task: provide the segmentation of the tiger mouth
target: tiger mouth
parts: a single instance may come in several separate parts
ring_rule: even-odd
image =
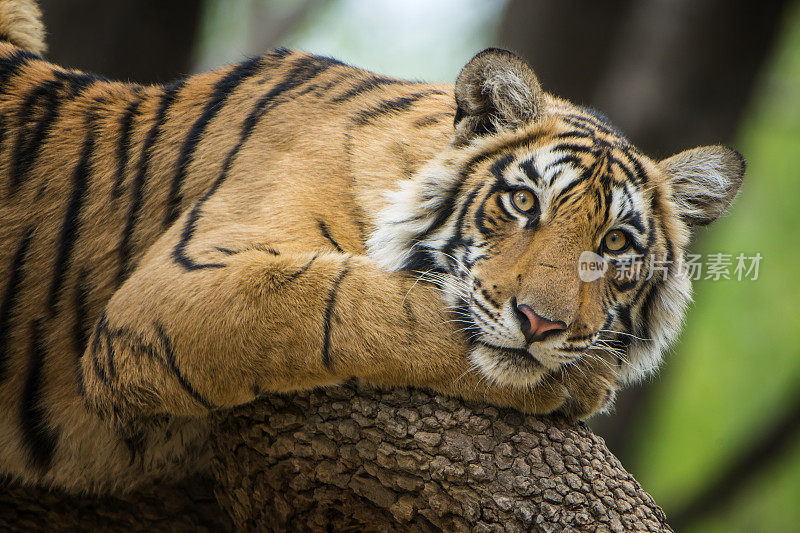
[[[470,306],[469,323],[465,331],[474,343],[501,353],[515,360],[524,362],[521,366],[530,366],[530,361],[543,368],[550,370],[557,370],[562,366],[572,363],[581,358],[592,346],[591,342],[576,345],[563,343],[559,346],[549,346],[545,348],[533,342],[526,346],[500,345],[492,342],[491,337],[502,337],[499,333],[506,329],[502,324],[494,324],[490,317],[483,318],[479,315],[477,310]]]
[[[520,363],[519,366],[526,368],[531,367],[545,369],[549,371],[555,371],[566,365],[571,364],[580,359],[591,349],[592,345],[590,344],[583,347],[563,347],[551,348],[542,351],[542,354],[537,354],[531,351],[527,348],[505,347],[496,345],[482,338],[478,338],[474,343],[497,352],[497,356]]]

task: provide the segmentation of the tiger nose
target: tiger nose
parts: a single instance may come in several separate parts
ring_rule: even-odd
[[[519,304],[516,308],[517,316],[520,322],[521,331],[525,337],[527,342],[540,341],[544,339],[549,335],[565,330],[567,326],[563,321],[552,321],[537,314],[530,306],[523,304]]]

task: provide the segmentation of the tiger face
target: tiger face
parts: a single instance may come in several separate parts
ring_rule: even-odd
[[[709,224],[725,211],[737,193],[744,173],[744,161],[737,151],[721,146],[695,148],[659,162],[644,156],[601,114],[543,93],[529,66],[508,52],[490,49],[479,54],[462,71],[455,85],[456,113],[452,145],[388,198],[388,204],[369,243],[372,254],[391,269],[412,271],[437,285],[472,345],[472,362],[490,381],[529,388],[541,379],[583,359],[602,357],[613,365],[619,383],[637,379],[656,368],[664,350],[677,337],[691,294],[691,282],[681,269],[692,226]]]

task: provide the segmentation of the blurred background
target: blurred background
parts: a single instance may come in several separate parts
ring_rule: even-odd
[[[800,1],[733,2],[722,0],[537,0],[114,0],[42,0],[53,60],[114,78],[161,83],[189,73],[231,63],[280,45],[325,54],[383,74],[430,81],[453,81],[461,66],[486,45],[510,48],[529,60],[546,90],[601,110],[645,152],[657,159],[698,144],[729,143],[744,153],[749,165],[742,195],[729,216],[695,236],[694,253],[762,254],[758,280],[697,281],[696,299],[683,336],[657,377],[621,393],[615,415],[595,417],[591,424],[626,466],[665,509],[675,530],[701,532],[796,531],[800,520],[800,280],[798,273],[800,230]]]

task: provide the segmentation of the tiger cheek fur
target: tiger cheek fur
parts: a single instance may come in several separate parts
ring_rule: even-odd
[[[576,278],[580,253],[591,250],[614,261],[600,246],[609,230],[625,230],[640,253],[680,261],[692,226],[708,224],[722,214],[735,196],[745,167],[736,151],[718,146],[693,149],[656,163],[640,153],[600,115],[545,93],[526,62],[507,51],[490,48],[471,59],[453,85],[410,82],[377,75],[325,57],[281,49],[165,86],[139,86],[62,68],[42,59],[43,32],[36,4],[28,0],[2,0],[0,12],[0,282],[0,475],[77,492],[125,491],[160,478],[173,479],[205,467],[210,413],[254,400],[262,394],[328,386],[354,377],[382,386],[415,386],[537,413],[561,412],[580,419],[608,406],[618,385],[654,370],[664,347],[676,337],[690,293],[689,282],[671,270],[667,279],[616,280],[613,267],[591,282]]]

